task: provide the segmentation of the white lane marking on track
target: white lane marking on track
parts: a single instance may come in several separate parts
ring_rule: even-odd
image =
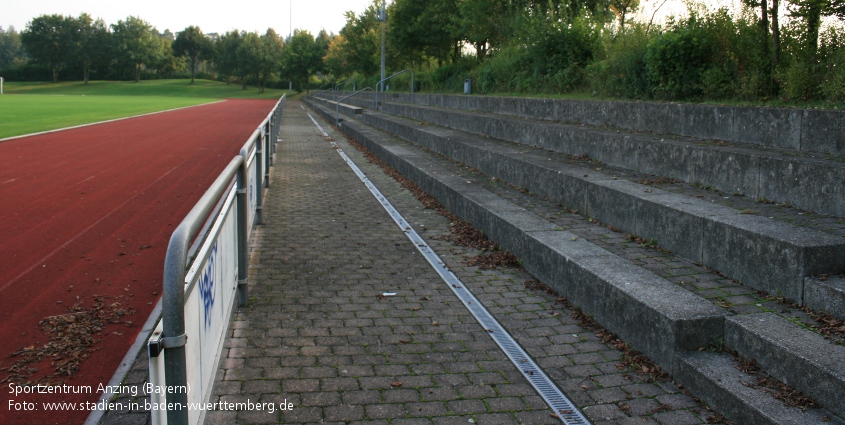
[[[20,205],[17,210],[4,211],[5,215],[0,215],[0,218],[4,218],[16,214],[30,206],[42,201],[46,199],[50,199],[60,193],[71,189],[94,178],[105,174],[115,169],[123,167],[123,164],[117,164],[113,166],[102,170],[95,175],[83,180],[65,187],[59,188],[58,190],[48,193],[37,199],[30,201],[29,205]]]
[[[22,175],[14,179],[9,180],[4,182],[0,184],[3,184],[22,179],[31,176],[31,175],[42,174],[47,170],[50,170],[58,168],[63,165],[68,163],[67,162],[63,162],[54,165],[50,167],[42,168],[27,174]]]
[[[42,258],[40,259],[31,266],[5,284],[0,288],[0,292],[5,290],[19,279],[34,269],[40,264],[44,264],[47,259],[55,254],[77,239],[124,206],[162,179],[178,168],[180,166],[176,166],[161,176],[138,192],[92,224],[71,238]]]

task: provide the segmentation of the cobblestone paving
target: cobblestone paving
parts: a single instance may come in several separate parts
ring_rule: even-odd
[[[539,397],[414,248],[295,103],[291,101],[281,137],[285,140],[278,149],[273,188],[265,205],[266,224],[259,229],[253,246],[250,307],[237,313],[215,390],[220,400],[288,401],[294,408],[272,414],[244,411],[211,413],[206,423],[357,423],[424,424],[472,423],[489,424],[559,424]],[[449,222],[421,206],[409,193],[367,161],[333,131],[329,133],[337,142],[494,314],[594,423],[704,423],[709,412],[669,382],[653,383],[619,367],[620,352],[605,345],[590,331],[582,327],[547,294],[525,289],[522,282],[532,278],[521,270],[482,270],[462,264],[463,255],[474,254],[431,237],[447,233]],[[396,292],[396,296],[378,297],[384,292]]]
[[[539,396],[461,304],[311,122],[296,102],[288,101],[271,188],[264,201],[265,224],[256,230],[250,253],[250,304],[236,313],[227,338],[211,401],[283,403],[288,409],[273,412],[250,410],[208,412],[205,424],[323,423],[346,424],[560,424]],[[547,293],[524,288],[532,276],[519,269],[482,270],[465,265],[464,258],[477,253],[433,237],[448,233],[449,222],[421,205],[410,193],[372,164],[326,124],[320,123],[479,299],[594,424],[700,424],[712,419],[714,414],[670,381],[655,381],[621,365],[622,352],[606,344]],[[147,412],[128,413],[109,412],[103,424],[149,424]],[[142,385],[146,378],[146,356],[142,352],[124,383]],[[144,394],[121,402],[144,402]],[[396,296],[379,296],[392,291]]]

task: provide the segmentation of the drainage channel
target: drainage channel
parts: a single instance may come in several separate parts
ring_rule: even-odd
[[[513,338],[475,297],[408,223],[367,177],[335,143],[330,143],[381,204],[416,247],[481,325],[551,408],[563,423],[569,425],[590,424],[587,419]],[[325,138],[329,136],[310,113],[306,113]]]

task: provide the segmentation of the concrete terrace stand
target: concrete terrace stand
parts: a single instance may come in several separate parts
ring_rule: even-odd
[[[471,96],[388,94],[377,112],[368,110],[343,122],[340,128],[440,201],[445,207],[518,256],[526,269],[673,375],[674,379],[737,423],[840,423],[845,414],[845,347],[793,323],[801,313],[765,297],[766,293],[844,318],[845,290],[836,275],[845,273],[845,135],[842,131],[844,113],[829,111],[645,103],[506,98]],[[754,359],[766,373],[812,397],[823,409],[790,409],[747,382],[757,379],[740,373],[728,353],[711,350],[721,344],[747,359]],[[661,263],[641,258],[626,258],[618,243],[596,240],[586,227],[565,228],[556,217],[576,211],[588,222],[599,222],[672,252]],[[334,116],[334,106],[313,100],[313,108],[325,116]],[[373,104],[364,96],[349,103],[365,108]]]

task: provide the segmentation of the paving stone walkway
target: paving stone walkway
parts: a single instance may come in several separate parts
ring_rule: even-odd
[[[284,401],[293,409],[271,413],[253,411],[211,412],[206,423],[537,424],[560,423],[518,370],[502,353],[347,166],[298,105],[290,101],[283,125],[272,184],[264,209],[266,224],[258,229],[251,253],[250,306],[235,315],[214,394],[222,401]],[[605,345],[593,332],[582,327],[547,294],[525,288],[523,282],[532,278],[521,270],[481,270],[461,262],[468,251],[432,237],[448,233],[449,222],[420,203],[323,123],[331,138],[346,152],[474,293],[595,423],[704,423],[709,413],[670,382],[650,382],[619,368],[621,352]]]
[[[235,313],[210,402],[272,402],[286,410],[209,411],[205,424],[380,424],[403,425],[432,424],[560,424],[550,409],[455,296],[332,147],[332,140],[354,161],[441,258],[594,424],[687,424],[714,423],[713,413],[669,381],[656,381],[621,364],[622,352],[603,342],[595,332],[581,325],[552,295],[525,286],[534,279],[521,269],[483,270],[465,265],[464,258],[477,253],[434,237],[447,234],[451,223],[430,209],[425,209],[410,193],[368,161],[327,124],[320,121],[331,137],[323,137],[296,101],[287,102],[272,181],[263,207],[265,224],[257,228],[250,250],[250,305]],[[107,414],[103,424],[149,423],[142,411],[131,414]],[[144,358],[143,352],[126,383],[142,385]]]

